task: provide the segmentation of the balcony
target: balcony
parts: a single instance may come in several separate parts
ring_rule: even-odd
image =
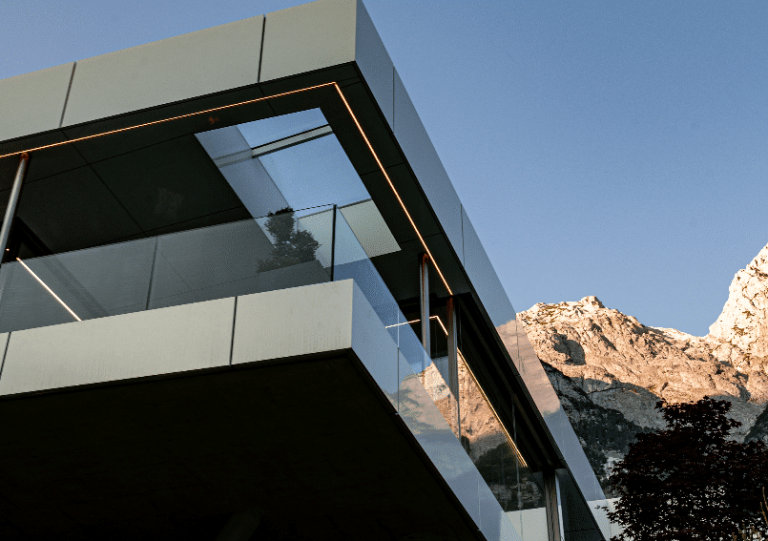
[[[394,408],[411,411],[410,429],[427,440],[435,436],[435,421],[415,397],[426,392],[464,456],[470,459],[480,476],[467,494],[466,479],[455,487],[473,501],[482,493],[496,500],[519,536],[529,541],[547,539],[544,478],[524,457],[517,444],[519,435],[505,427],[470,367],[481,360],[457,350],[456,373],[451,375],[445,309],[438,306],[429,322],[432,339],[426,352],[421,320],[411,301],[396,300],[391,285],[402,292],[417,282],[418,267],[402,268],[402,250],[320,109],[311,109],[211,131],[200,132],[121,152],[93,147],[78,151],[89,156],[87,164],[48,176],[34,170],[21,198],[11,240],[0,274],[0,334],[232,298],[245,299],[254,294],[353,279],[399,351],[396,366],[377,369],[397,371]],[[386,269],[388,280],[383,279],[379,267]]]

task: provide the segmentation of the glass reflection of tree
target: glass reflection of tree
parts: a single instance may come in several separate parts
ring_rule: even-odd
[[[258,272],[264,272],[308,262],[315,260],[315,253],[321,245],[309,231],[304,231],[297,228],[294,210],[290,206],[269,214],[265,226],[274,241],[271,257],[258,262]]]

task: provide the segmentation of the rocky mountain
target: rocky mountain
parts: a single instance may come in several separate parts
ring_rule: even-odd
[[[729,290],[729,297],[721,314],[704,337],[693,336],[673,329],[646,326],[633,317],[606,307],[595,297],[586,297],[577,302],[541,303],[518,315],[563,404],[592,464],[607,492],[612,491],[603,483],[612,464],[623,457],[637,433],[662,427],[664,423],[654,405],[661,398],[671,403],[695,401],[705,396],[728,400],[733,404],[730,415],[743,424],[733,432],[737,439],[768,439],[768,254],[767,244],[746,268],[736,273]]]

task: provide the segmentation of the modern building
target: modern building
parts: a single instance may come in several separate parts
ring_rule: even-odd
[[[607,537],[608,527],[593,510],[604,497],[574,433],[382,43],[361,1],[321,1],[0,81],[0,195],[5,215],[0,236],[0,525],[1,539],[173,539],[198,540],[311,539],[597,541]]]

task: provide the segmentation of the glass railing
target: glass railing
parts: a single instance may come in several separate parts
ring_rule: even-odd
[[[517,434],[514,423],[509,428],[504,425],[478,381],[469,362],[460,349],[457,353],[458,391],[458,435],[462,445],[495,498],[524,541],[543,541],[548,538],[543,474],[533,470],[519,450]],[[448,379],[448,357],[433,359],[434,367],[440,370],[444,381]],[[447,328],[438,316],[432,316],[431,332],[448,335]],[[444,410],[433,396],[440,410]],[[470,359],[476,363],[479,359]],[[448,415],[454,415],[453,409]]]
[[[250,294],[324,282],[353,279],[399,348],[400,356],[421,383],[507,514],[543,506],[540,484],[515,446],[513,437],[500,422],[464,357],[458,355],[459,398],[454,395],[446,381],[446,358],[431,359],[412,326],[420,322],[408,320],[340,211],[334,207],[288,212],[60,254],[7,262],[0,267],[0,333]],[[509,518],[521,524],[522,516]]]
[[[306,216],[300,211],[226,223],[219,225],[59,254],[4,263],[0,269],[0,333],[90,319],[330,281],[333,216],[332,211]]]
[[[336,243],[334,273],[334,280],[353,278],[385,326],[412,370],[420,379],[423,385],[456,436],[459,437],[458,403],[437,366],[427,353],[411,325],[418,322],[409,321],[400,310],[399,306],[373,264],[356,238],[354,233],[340,212],[337,210],[336,229]]]
[[[458,437],[458,403],[395,300],[340,210],[330,205],[325,208],[288,212],[76,251],[8,262],[0,266],[0,333],[104,317],[350,278],[354,279],[400,349],[402,355],[420,379]]]
[[[458,358],[458,372],[459,398],[455,397],[447,383],[447,357],[430,358],[412,326],[421,322],[408,320],[400,310],[399,306],[342,216],[338,212],[335,232],[337,245],[333,279],[353,278],[360,288],[386,328],[442,415],[472,460],[483,479],[522,538],[528,541],[547,540],[545,504],[541,473],[533,472],[516,445],[516,433],[506,429],[478,382],[467,361],[459,351]],[[435,317],[436,322],[431,331],[448,333],[439,318]]]
[[[510,431],[503,425],[464,357],[460,352],[458,358],[459,386],[461,421],[461,438],[465,449],[497,500],[524,540],[547,540],[545,501],[541,473],[533,472],[516,445],[517,437],[514,428]]]

